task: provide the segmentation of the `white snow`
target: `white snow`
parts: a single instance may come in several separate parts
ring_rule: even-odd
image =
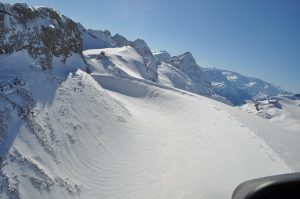
[[[264,85],[270,88],[270,93],[279,93],[276,89],[272,92],[273,86],[260,80],[246,78],[236,73],[222,70],[209,76],[215,81],[208,81],[203,69],[198,66],[190,52],[171,57],[166,51],[152,53],[146,42],[140,39],[130,42],[119,34],[112,37],[108,31],[88,31],[78,24],[83,42],[83,55],[86,59],[87,65],[79,54],[70,54],[64,64],[57,56],[52,59],[52,68],[43,70],[28,54],[27,49],[7,55],[0,55],[0,147],[1,162],[0,173],[0,198],[50,198],[58,198],[151,199],[192,199],[197,198],[216,199],[230,198],[235,187],[245,180],[277,174],[299,171],[300,167],[300,130],[300,100],[293,100],[282,97],[279,101],[283,109],[276,108],[273,101],[261,101],[262,108],[259,112],[270,116],[270,120],[259,117],[254,103],[249,103],[241,107],[232,107],[214,100],[217,99],[226,103],[231,103],[214,92],[211,87],[219,89],[233,84],[255,91],[254,99],[270,94],[255,88]],[[57,22],[48,18],[37,20],[38,25],[55,28]],[[22,26],[18,24],[15,31],[22,31]],[[11,23],[5,17],[5,28]],[[190,92],[206,95],[213,99],[194,94]],[[235,91],[228,88],[229,95]],[[40,9],[35,6],[30,9]]]
[[[158,72],[159,82],[163,84],[168,86],[182,89],[187,90],[191,90],[189,91],[195,90],[194,85],[192,85],[192,80],[188,77],[182,72],[173,66],[164,62],[163,62],[159,65]]]
[[[283,159],[290,168],[294,171],[300,171],[300,157],[299,153],[300,149],[299,141],[300,129],[299,123],[300,113],[300,109],[295,107],[296,106],[287,107],[286,104],[281,102],[284,108],[275,112],[273,108],[273,113],[275,113],[271,119],[264,119],[254,114],[248,114],[251,113],[256,113],[256,111],[248,107],[244,106],[240,108],[234,107],[223,107],[233,115],[237,120],[241,122],[246,126],[250,128],[256,135],[260,137],[271,147],[273,151],[277,153],[281,159]],[[293,107],[293,110],[289,108]]]
[[[214,87],[220,88],[224,86],[226,84],[223,82],[211,82],[211,85]]]
[[[36,121],[43,126],[51,125],[54,133],[54,141],[49,141],[50,145],[54,149],[55,159],[45,152],[34,136],[22,125],[10,149],[12,153],[16,150],[42,170],[49,179],[63,179],[71,188],[72,194],[68,195],[64,189],[56,184],[50,187],[50,192],[36,190],[21,174],[36,176],[31,169],[24,169],[21,164],[7,165],[2,169],[11,177],[18,174],[20,182],[20,193],[26,198],[48,197],[53,198],[61,197],[96,198],[191,198],[230,198],[234,188],[242,181],[263,176],[289,172],[290,168],[250,129],[235,118],[226,110],[228,107],[210,99],[185,92],[181,92],[148,84],[144,81],[126,79],[104,74],[94,74],[93,77],[79,70],[75,75],[70,75],[57,89],[50,103],[38,102],[35,109]],[[76,192],[76,185],[80,191]]]
[[[226,76],[227,80],[232,81],[234,81],[238,79],[238,76],[234,75],[230,75]]]
[[[256,82],[250,82],[244,85],[248,87],[252,87],[257,84],[256,83]]]
[[[114,73],[118,73],[122,72],[122,73],[135,78],[143,79],[146,75],[146,68],[143,59],[136,51],[136,50],[128,46],[118,48],[111,48],[101,49],[87,50],[82,53],[87,57],[87,61],[89,65],[92,72],[95,73],[105,73],[109,72]],[[99,56],[102,51],[106,54],[103,56]]]

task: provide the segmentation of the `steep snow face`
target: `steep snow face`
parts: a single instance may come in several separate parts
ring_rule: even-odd
[[[144,40],[140,39],[138,39],[132,42],[128,41],[127,39],[122,36],[118,34],[116,34],[112,39],[114,43],[117,47],[121,47],[128,46],[128,45],[135,49],[138,54],[142,57],[146,71],[145,76],[144,74],[145,79],[147,79],[156,82],[158,81],[158,76],[157,72],[158,68],[158,62],[156,58],[153,55],[150,49]]]
[[[159,65],[158,72],[159,82],[165,85],[169,85],[168,86],[177,88],[185,90],[192,92],[196,92],[196,89],[191,79],[181,71],[172,65],[164,62],[163,62]]]
[[[216,93],[227,98],[231,103],[235,105],[239,105],[244,104],[246,100],[254,100],[254,101],[258,100],[267,99],[274,96],[285,94],[289,94],[288,92],[274,85],[259,79],[255,78],[247,77],[234,72],[224,70],[216,69],[209,69],[207,68],[203,70],[206,79],[210,81],[213,89]]]
[[[15,147],[22,147],[22,144],[17,143],[17,137],[23,135],[29,139],[26,142],[31,149],[41,153],[40,149],[46,153],[41,155],[47,161],[48,157],[54,159],[56,147],[54,144],[56,141],[54,137],[59,131],[53,132],[52,126],[47,121],[46,115],[42,122],[36,117],[39,113],[38,108],[39,104],[43,108],[52,104],[53,97],[56,93],[58,87],[63,79],[67,77],[69,73],[78,69],[77,67],[72,67],[76,62],[75,66],[83,64],[81,56],[77,54],[73,55],[64,63],[59,60],[54,58],[53,63],[54,65],[52,70],[42,70],[29,55],[27,51],[23,50],[7,55],[0,55],[0,116],[0,155],[1,159],[0,176],[1,198],[38,198],[42,197],[38,190],[41,189],[48,191],[50,186],[57,191],[68,195],[67,184],[64,185],[65,179],[55,178],[50,179],[46,171],[35,162],[30,159],[24,158],[23,153],[27,153],[25,149],[21,149],[22,153],[19,153]],[[22,193],[24,189],[31,194],[24,196]],[[73,186],[69,192],[76,192]],[[30,189],[29,183],[31,187],[36,187],[35,191]],[[36,149],[37,144],[42,148]],[[19,183],[23,185],[19,190]],[[20,174],[24,177],[21,180]],[[36,154],[32,153],[32,157]]]
[[[190,90],[192,92],[203,95],[210,96],[215,94],[211,87],[209,83],[205,78],[205,77],[201,68],[197,65],[195,60],[190,52],[185,53],[177,56],[173,56],[172,58],[167,61],[167,63],[183,73],[185,77],[187,77],[190,79],[194,89]],[[164,79],[168,79],[174,83],[174,81],[179,81],[173,78],[171,77],[178,76],[176,73],[176,75],[172,72],[173,74],[162,72],[167,70],[163,69],[160,69],[161,73],[164,77]],[[163,64],[162,63],[160,67],[162,67],[167,66]],[[178,80],[181,81],[185,81],[183,80]]]
[[[166,62],[171,59],[171,55],[166,51],[159,51],[157,52],[153,52],[153,55],[157,60],[163,62],[161,61]]]
[[[83,52],[89,66],[90,70],[93,74],[103,74],[107,73],[117,75],[123,75],[130,76],[136,78],[143,79],[147,79],[149,76],[145,66],[143,58],[137,53],[135,49],[129,46],[125,46],[120,48],[110,48],[102,49],[88,50]]]
[[[112,39],[115,45],[118,47],[128,46],[130,43],[126,38],[119,34],[117,34],[113,36]]]
[[[190,52],[186,52],[182,54],[181,55],[175,56],[170,59],[168,63],[172,64],[173,65],[177,68],[185,72],[186,71],[191,71],[200,69],[200,68],[196,63],[195,59],[194,58]]]
[[[158,67],[158,63],[154,56],[153,55],[150,49],[144,40],[140,39],[138,39],[130,43],[130,47],[131,46],[143,57],[147,72],[148,76],[147,79],[149,79],[153,81],[157,81],[158,78],[157,73]]]
[[[16,4],[12,5],[0,3],[0,24],[1,28],[0,37],[0,54],[8,54],[26,49],[31,57],[43,68],[50,68],[52,65],[52,61],[54,56],[64,62],[73,54],[77,54],[81,55],[82,49],[82,43],[80,37],[80,32],[75,22],[56,11],[50,8],[42,7],[31,7],[24,4]]]
[[[86,190],[89,190],[89,183],[93,183],[93,168],[92,164],[98,164],[97,160],[93,158],[96,149],[97,153],[101,153],[101,147],[100,142],[105,143],[112,134],[105,136],[108,126],[113,123],[116,129],[119,123],[123,123],[126,117],[129,117],[128,112],[102,89],[90,76],[83,72],[79,71],[69,75],[64,82],[56,81],[46,74],[39,74],[41,78],[32,80],[31,85],[26,86],[28,82],[20,80],[20,84],[13,83],[9,93],[7,91],[1,101],[1,114],[7,114],[6,121],[1,121],[1,125],[6,123],[6,136],[4,140],[1,144],[1,153],[2,161],[0,176],[1,174],[1,198],[62,198],[78,198],[83,190],[83,183]],[[46,98],[42,90],[46,90],[48,94]],[[82,198],[86,198],[87,194],[83,194]],[[84,181],[86,177],[91,181]],[[101,123],[105,119],[107,123]],[[115,132],[121,132],[120,129]]]

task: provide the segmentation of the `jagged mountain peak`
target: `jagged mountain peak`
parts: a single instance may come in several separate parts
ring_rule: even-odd
[[[156,51],[152,52],[154,56],[158,61],[162,61],[167,62],[170,58],[171,60],[171,56],[167,51],[163,50],[161,51]]]
[[[112,38],[114,42],[114,44],[118,47],[128,46],[130,42],[123,36],[119,34],[115,34]]]
[[[188,51],[184,53],[176,56],[173,56],[168,62],[172,64],[176,67],[182,70],[200,70],[200,68],[197,64],[192,54]]]
[[[103,31],[99,30],[88,29],[87,32],[88,30],[88,34],[89,33],[106,42],[110,44],[112,44],[113,43],[112,38],[110,31],[106,30]]]
[[[143,55],[141,56],[150,57],[154,55],[152,53],[146,42],[142,39],[138,39],[134,40],[133,42],[131,42],[130,46],[131,46],[137,50],[139,54]]]

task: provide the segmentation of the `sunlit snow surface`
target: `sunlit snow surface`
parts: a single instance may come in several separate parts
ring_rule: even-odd
[[[44,72],[33,71],[30,76],[21,76],[29,81],[27,89],[31,91],[36,102],[32,120],[41,126],[43,133],[39,132],[35,135],[22,119],[11,119],[19,125],[8,151],[14,157],[3,166],[2,170],[12,183],[18,183],[20,198],[103,198],[107,199],[128,198],[162,199],[169,198],[187,199],[200,198],[230,198],[233,190],[241,182],[249,179],[294,171],[300,166],[299,161],[294,161],[288,154],[299,157],[294,148],[288,148],[289,133],[287,129],[281,128],[287,141],[282,143],[280,135],[265,137],[260,135],[268,135],[279,130],[276,125],[237,108],[231,107],[213,100],[173,88],[149,82],[143,79],[143,71],[140,67],[139,56],[135,57],[133,51],[126,57],[127,50],[121,49],[105,49],[105,56],[110,56],[113,62],[103,67],[112,66],[113,70],[118,69],[122,77],[102,72],[101,66],[92,69],[91,76],[81,70],[68,72],[56,69],[55,74]],[[14,75],[19,74],[15,69],[4,68],[3,72]],[[20,68],[32,69],[33,65],[23,66],[17,63]],[[293,142],[298,140],[297,136],[292,136]],[[62,80],[56,80],[58,73]],[[280,147],[285,147],[285,151],[280,151]],[[32,78],[39,74],[39,78]]]

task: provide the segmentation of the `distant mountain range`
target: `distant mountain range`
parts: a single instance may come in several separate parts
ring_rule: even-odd
[[[278,87],[257,78],[250,78],[227,70],[200,68],[189,51],[173,57],[166,51],[153,52],[144,40],[138,39],[131,41],[119,34],[112,36],[109,31],[87,29],[52,8],[29,6],[25,4],[0,4],[0,198],[8,199],[33,198],[88,198],[123,199],[140,198],[146,199],[163,198],[230,198],[235,186],[245,180],[267,175],[291,172],[300,168],[299,148],[299,95],[292,94]],[[254,116],[248,112],[256,114],[264,118]],[[237,108],[231,105],[242,105]]]
[[[1,35],[0,39],[1,49],[1,54],[8,54],[23,50],[27,50],[29,55],[44,69],[50,68],[53,64],[53,59],[58,59],[65,63],[73,54],[77,54],[82,57],[82,62],[85,63],[87,58],[82,55],[83,50],[110,48],[118,48],[126,46],[132,47],[143,58],[143,66],[145,71],[142,75],[145,79],[192,92],[198,94],[207,96],[228,103],[235,105],[239,105],[243,104],[248,100],[255,101],[259,99],[265,99],[279,95],[287,95],[292,94],[277,86],[259,79],[247,77],[231,71],[216,69],[202,68],[198,65],[190,52],[187,52],[177,56],[171,56],[167,51],[156,52],[152,52],[144,40],[140,39],[133,41],[129,41],[124,37],[119,34],[112,36],[108,30],[103,31],[97,30],[85,29],[80,23],[76,23],[72,20],[53,9],[44,7],[30,7],[24,4],[9,5],[0,3]],[[89,65],[77,64],[77,66],[72,66],[88,70]]]

